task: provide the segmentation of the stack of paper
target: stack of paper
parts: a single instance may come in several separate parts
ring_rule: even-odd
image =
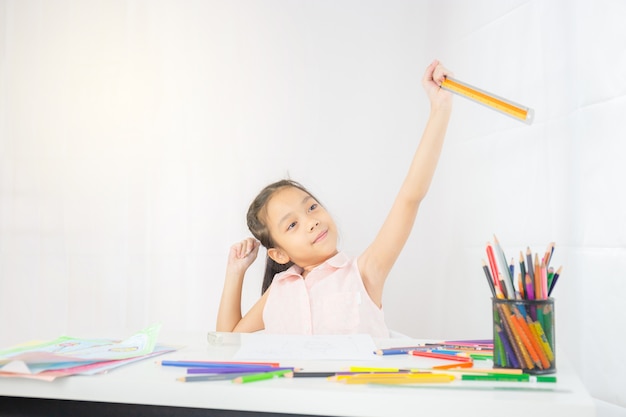
[[[30,343],[0,351],[0,377],[23,377],[51,381],[59,377],[74,375],[91,375],[104,372],[122,365],[176,350],[176,347],[157,345],[156,341],[161,324],[155,324],[122,341],[106,339],[84,339],[63,336],[51,341],[40,343]]]

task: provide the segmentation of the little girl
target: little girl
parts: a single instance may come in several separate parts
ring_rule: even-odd
[[[429,99],[431,108],[428,121],[406,177],[391,209],[377,236],[367,249],[358,257],[352,259],[337,249],[337,228],[331,216],[313,195],[298,183],[288,180],[279,181],[264,188],[250,206],[247,218],[249,228],[253,236],[235,244],[230,249],[224,287],[218,313],[216,331],[252,332],[264,329],[267,333],[298,334],[335,334],[368,333],[375,337],[390,337],[382,309],[383,286],[389,273],[410,234],[420,203],[426,195],[440,155],[452,107],[452,94],[440,88],[442,81],[450,74],[436,59],[427,68],[421,82]],[[241,312],[241,294],[245,272],[256,258],[261,244],[267,249],[267,263],[262,296],[244,317]]]

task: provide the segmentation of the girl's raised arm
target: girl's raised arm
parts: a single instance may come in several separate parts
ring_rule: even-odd
[[[427,192],[435,171],[441,151],[452,108],[452,93],[439,88],[446,75],[451,75],[436,59],[427,68],[422,80],[422,85],[428,96],[431,107],[429,118],[421,139],[410,166],[406,177],[387,217],[373,242],[361,255],[358,260],[358,265],[366,288],[373,301],[378,305],[382,306],[382,295],[384,283],[392,267],[409,237],[420,204]]]

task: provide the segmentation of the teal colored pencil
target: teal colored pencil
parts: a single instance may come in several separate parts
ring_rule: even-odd
[[[522,280],[522,285],[524,286],[526,274],[526,269],[523,254],[521,250],[520,253],[519,261],[520,269],[520,273]],[[525,296],[524,298],[527,298],[527,295],[525,293],[525,291],[519,291],[522,292]]]
[[[562,266],[558,268],[558,269],[554,274],[553,278],[548,291],[548,297],[551,294],[555,286],[560,275],[562,270]]]

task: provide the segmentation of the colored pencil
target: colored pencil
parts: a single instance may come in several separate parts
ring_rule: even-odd
[[[542,292],[542,285],[541,281],[542,279],[540,266],[537,253],[536,255],[535,253],[534,264],[534,282],[535,298],[538,299],[542,299],[544,298]]]
[[[425,383],[441,383],[450,382],[455,379],[454,375],[440,373],[442,374],[422,373],[413,373],[409,374],[359,374],[331,377],[328,379],[351,384],[357,384],[380,383],[388,384]]]
[[[465,374],[469,373],[474,374],[480,374],[489,375],[493,374],[497,375],[502,374],[519,374],[523,373],[523,370],[519,368],[483,368],[455,369],[446,369],[445,372],[448,372]]]
[[[289,370],[293,371],[295,369],[292,367],[275,367],[249,366],[244,367],[193,367],[187,369],[187,374],[225,374],[245,372],[250,373],[257,373],[273,371],[285,370]]]
[[[290,374],[289,373],[285,374],[285,377],[292,378],[314,378],[329,377],[334,376],[338,374],[338,372],[311,372],[297,371],[299,372],[294,372]]]
[[[415,346],[398,347],[379,349],[373,352],[375,353],[375,354],[380,356],[389,355],[393,355],[406,354],[411,350],[416,350],[426,347],[423,345],[419,345]]]
[[[553,351],[548,341],[542,326],[539,322],[533,322],[531,327],[534,327],[536,333],[541,343],[548,358],[551,363],[555,359]]]
[[[233,383],[246,383],[259,381],[271,379],[278,377],[283,377],[290,373],[293,373],[293,371],[286,369],[285,370],[265,372],[261,373],[244,375],[238,377],[232,380]]]
[[[540,360],[539,356],[531,342],[528,335],[525,331],[518,318],[515,314],[509,314],[509,322],[513,330],[514,334],[517,334],[520,340],[522,345],[528,353],[533,364],[539,368],[543,370],[543,365]]]
[[[462,340],[448,341],[444,341],[441,345],[449,347],[464,347],[475,348],[480,350],[480,348],[484,348],[493,349],[493,339],[480,339],[478,340]],[[432,344],[426,343],[425,345],[428,346]]]
[[[550,368],[551,363],[554,359],[551,349],[550,350],[546,349],[547,340],[544,345],[545,337],[544,335],[543,339],[541,335],[543,332],[540,333],[536,326],[542,327],[538,322],[534,322],[527,316],[526,321],[531,334],[536,342],[537,348],[545,358],[547,362],[546,368]]]
[[[504,293],[501,287],[499,276],[500,276],[496,260],[494,251],[492,245],[488,242],[486,246],[486,250],[489,263],[491,269],[491,273],[494,284],[494,287],[499,288]]]
[[[495,290],[494,286],[494,282],[488,267],[485,262],[486,261],[482,260],[482,267],[486,277],[488,284],[489,287],[493,297],[497,296]]]
[[[490,381],[513,382],[548,382],[552,383],[556,382],[556,376],[535,376],[527,374],[521,374],[519,375],[462,375],[462,381]]]
[[[534,280],[535,280],[533,264],[532,256],[532,252],[530,248],[531,247],[527,247],[526,255],[527,259],[527,271],[529,274],[534,288]]]
[[[517,359],[518,363],[527,369],[533,369],[534,365],[522,343],[520,338],[513,328],[509,317],[510,313],[507,306],[501,304],[497,306],[501,321],[506,333]]]
[[[473,362],[459,362],[461,363],[457,363],[442,365],[432,366],[433,371],[434,370],[452,370],[460,368],[467,370],[467,368],[469,368],[473,367]]]
[[[552,241],[548,246],[545,253],[544,258],[544,259],[546,266],[549,266],[550,261],[554,251],[555,245],[554,241],[553,243]]]
[[[259,366],[265,366],[278,367],[280,363],[266,362],[248,362],[216,361],[189,361],[181,360],[183,361],[171,360],[163,360],[159,362],[163,366],[192,367],[244,367],[248,366],[252,367]]]
[[[496,260],[499,260],[503,269],[502,278],[504,280],[506,288],[506,294],[509,299],[514,298],[514,286],[512,278],[504,252],[495,234],[493,234],[496,253]]]
[[[249,375],[249,373],[235,373],[231,374],[227,374],[207,375],[190,375],[177,378],[178,381],[185,382],[192,382],[211,381],[215,381],[232,380],[238,377],[244,376],[245,375]]]
[[[562,267],[561,265],[555,273],[550,287],[548,293],[549,296],[552,292],[561,273],[562,269]]]
[[[506,355],[507,361],[510,361],[511,365],[515,368],[519,368],[520,366],[516,356],[510,343],[503,329],[499,326],[495,324],[495,329],[499,336],[504,350]]]
[[[513,306],[514,312],[521,329],[525,333],[538,357],[541,365],[541,369],[546,369],[550,368],[550,362],[547,357],[543,348],[540,343],[540,340],[537,339],[536,333],[532,331],[526,319],[523,318],[519,311],[515,311],[515,306]]]
[[[440,354],[428,352],[415,351],[411,351],[407,353],[413,356],[427,357],[431,358],[448,360],[462,362],[468,362],[472,361],[472,358],[465,356],[452,355]]]
[[[407,372],[411,371],[408,369],[404,369],[389,367],[379,367],[357,366],[350,366],[348,369],[350,373],[390,373]]]
[[[541,265],[541,295],[542,293],[544,299],[548,298],[548,270],[546,265],[544,261]]]
[[[534,292],[534,287],[529,273],[527,273],[526,276],[525,280],[526,290],[526,299],[530,300],[534,300],[535,299]]]
[[[547,280],[547,284],[548,292],[549,294],[549,289],[551,288],[553,279],[554,277],[554,269],[553,267],[549,267],[548,269]]]

